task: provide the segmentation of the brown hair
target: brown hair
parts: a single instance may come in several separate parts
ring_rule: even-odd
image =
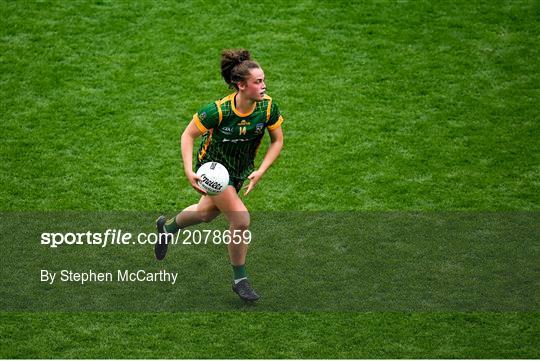
[[[221,56],[221,73],[225,81],[229,86],[231,88],[235,87],[238,91],[238,82],[244,81],[250,76],[250,69],[256,68],[260,68],[260,66],[256,61],[252,60],[249,51],[245,49],[227,49],[222,51]]]

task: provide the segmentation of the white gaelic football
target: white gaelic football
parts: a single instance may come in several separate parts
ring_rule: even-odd
[[[209,195],[215,195],[220,193],[224,191],[228,185],[229,179],[229,174],[226,168],[221,164],[217,162],[207,162],[198,169],[196,174],[202,179],[198,183],[200,187],[204,189]]]

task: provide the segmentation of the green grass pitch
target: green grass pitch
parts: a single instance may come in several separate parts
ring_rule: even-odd
[[[184,3],[139,1],[13,2],[0,0],[0,48],[0,210],[3,217],[1,242],[9,242],[13,230],[5,213],[54,211],[165,211],[170,215],[198,198],[183,177],[178,141],[179,135],[197,108],[229,93],[219,75],[219,51],[227,47],[248,47],[265,70],[269,93],[279,104],[284,116],[285,147],[281,156],[245,201],[250,211],[355,212],[523,212],[536,219],[540,205],[539,93],[540,9],[537,1],[432,2],[428,1],[320,2],[313,1],[241,3],[200,1]],[[398,312],[390,310],[350,311],[238,310],[179,312],[28,312],[0,310],[0,358],[539,358],[538,282],[526,290],[534,301],[527,310],[517,312],[469,311]],[[254,249],[252,257],[261,259],[259,272],[286,272],[295,268],[264,262],[264,254]],[[538,233],[531,236],[530,257],[538,254]],[[1,299],[11,293],[2,279]],[[281,255],[266,245],[270,259]],[[527,270],[534,277],[539,272],[533,263]],[[3,254],[2,267],[10,261],[8,254]],[[198,265],[194,256],[187,264]]]

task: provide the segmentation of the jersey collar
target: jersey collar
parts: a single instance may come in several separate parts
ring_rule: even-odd
[[[252,114],[256,108],[257,102],[254,102],[252,108],[246,113],[241,113],[236,109],[235,102],[235,98],[238,92],[236,92],[232,94],[231,99],[231,107],[234,113],[240,117],[246,117]]]

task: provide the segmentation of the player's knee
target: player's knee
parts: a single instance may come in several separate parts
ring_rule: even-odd
[[[250,217],[249,212],[245,211],[241,211],[243,212],[235,212],[234,216],[230,218],[230,224],[231,228],[238,230],[245,230],[249,229],[250,223]]]

